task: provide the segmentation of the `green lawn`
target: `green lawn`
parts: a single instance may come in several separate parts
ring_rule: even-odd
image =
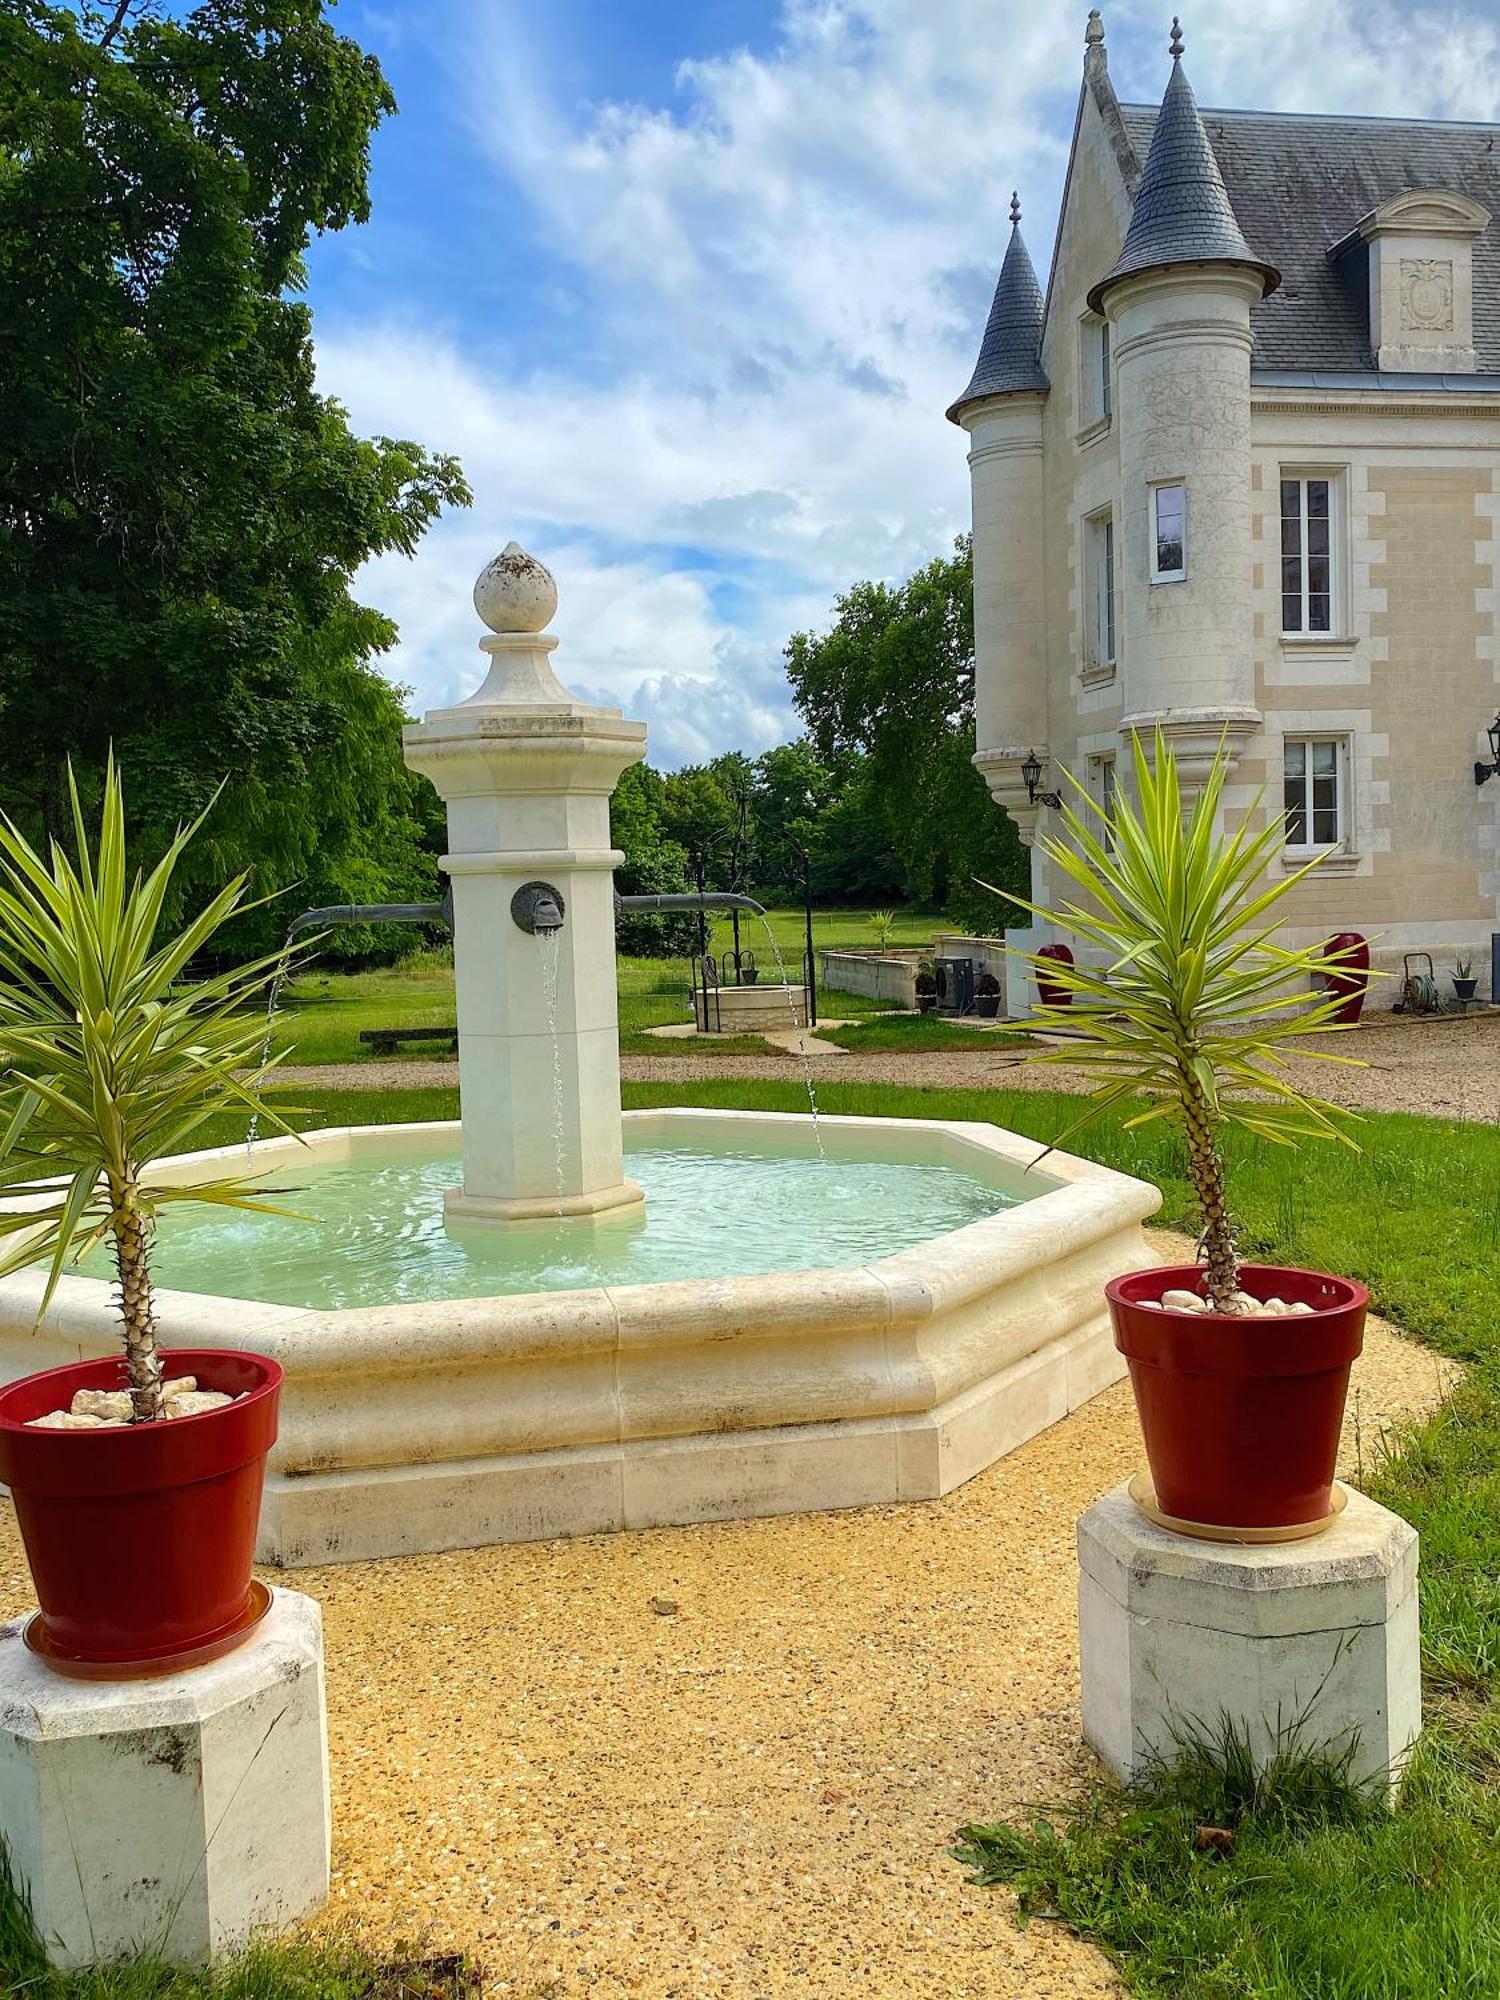
[[[288,1048],[288,1060],[311,1066],[377,1060],[358,1038],[362,1029],[453,1025],[455,1017],[451,960],[446,952],[429,952],[377,971],[353,974],[324,972],[316,965],[287,985],[276,1045]],[[623,1053],[661,1052],[660,1043],[644,1035],[645,1028],[691,1020],[691,969],[688,959],[663,960],[623,957],[618,960],[619,1016]],[[815,911],[815,946],[874,948],[866,910],[830,909]],[[800,976],[804,937],[804,914],[801,909],[773,909],[766,915],[793,981]],[[880,1012],[884,1003],[841,992],[819,993],[819,1012],[847,1018]],[[900,912],[894,942],[899,946],[927,945],[942,920],[934,916]],[[757,918],[741,917],[741,948],[753,950],[764,981],[776,977],[775,963]],[[721,955],[732,947],[732,924],[725,918],[711,925],[711,950]],[[411,1043],[394,1060],[447,1052]],[[738,1052],[722,1043],[699,1045],[726,1053]],[[756,1040],[745,1046],[760,1054],[765,1048]]]
[[[909,1052],[954,1052],[980,1054],[1006,1046],[1017,1048],[1026,1045],[1027,1036],[992,1026],[985,1028],[964,1026],[934,1013],[921,1014],[893,1013],[839,1028],[822,1031],[823,1037],[855,1053]]]

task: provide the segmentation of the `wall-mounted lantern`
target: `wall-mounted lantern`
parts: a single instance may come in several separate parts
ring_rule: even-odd
[[[1042,764],[1034,751],[1029,751],[1021,766],[1021,774],[1027,789],[1029,803],[1033,806],[1041,805],[1056,810],[1062,806],[1061,795],[1055,791],[1043,791],[1039,789],[1042,772]]]
[[[1500,713],[1487,732],[1491,749],[1491,761],[1487,763],[1477,759],[1474,765],[1475,786],[1481,786],[1491,777],[1500,773]]]

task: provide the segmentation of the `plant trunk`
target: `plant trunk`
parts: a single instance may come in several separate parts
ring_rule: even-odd
[[[1211,1107],[1198,1079],[1190,1075],[1185,1080],[1183,1103],[1190,1173],[1204,1223],[1201,1246],[1206,1268],[1206,1287],[1211,1307],[1220,1312],[1232,1312],[1234,1298],[1240,1287],[1239,1268],[1233,1229],[1225,1199],[1223,1162],[1217,1144]]]
[[[133,1176],[111,1185],[113,1234],[127,1362],[128,1383],[133,1397],[136,1422],[154,1421],[162,1416],[162,1366],[157,1348],[150,1269],[150,1223],[139,1206],[137,1184]]]

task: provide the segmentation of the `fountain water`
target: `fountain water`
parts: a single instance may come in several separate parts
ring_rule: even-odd
[[[622,770],[645,754],[644,727],[572,697],[550,667],[555,586],[546,571],[512,543],[476,587],[490,671],[477,695],[408,729],[407,761],[431,776],[448,807],[450,903],[382,911],[414,924],[447,920],[454,936],[462,1125],[360,1127],[253,1144],[256,1177],[294,1179],[307,1225],[268,1215],[169,1214],[159,1239],[160,1336],[169,1346],[248,1345],[280,1360],[287,1382],[262,1521],[263,1556],[290,1565],[658,1523],[938,1496],[1119,1376],[1101,1291],[1106,1278],[1153,1261],[1139,1226],[1160,1197],[1141,1183],[1054,1151],[1036,1172],[1037,1145],[984,1124],[830,1117],[699,1110],[620,1111],[610,797]],[[39,1274],[0,1280],[0,1378],[116,1346],[108,1275],[66,1275],[38,1327]],[[156,1163],[154,1177],[184,1185],[234,1169],[240,1147]],[[311,911],[294,929],[375,913]]]

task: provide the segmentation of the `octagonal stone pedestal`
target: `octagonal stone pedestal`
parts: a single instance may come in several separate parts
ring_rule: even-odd
[[[1250,1546],[1194,1540],[1159,1528],[1143,1517],[1123,1485],[1094,1505],[1078,1522],[1080,1639],[1084,1736],[1115,1775],[1130,1782],[1184,1732],[1213,1731],[1225,1715],[1246,1730],[1258,1760],[1264,1764],[1298,1719],[1301,1746],[1342,1746],[1357,1738],[1351,1774],[1357,1782],[1384,1777],[1393,1788],[1421,1726],[1416,1533],[1407,1522],[1351,1490],[1346,1511],[1320,1536],[1303,1542]]]
[[[67,1968],[152,1950],[179,1964],[199,1962],[314,1911],[326,1900],[331,1853],[320,1607],[302,1594],[276,1590],[270,1611],[254,1635],[223,1659],[176,1675],[133,1681],[86,1682],[61,1678],[28,1651],[21,1636],[25,1620],[0,1628],[0,1836],[53,1963]]]

